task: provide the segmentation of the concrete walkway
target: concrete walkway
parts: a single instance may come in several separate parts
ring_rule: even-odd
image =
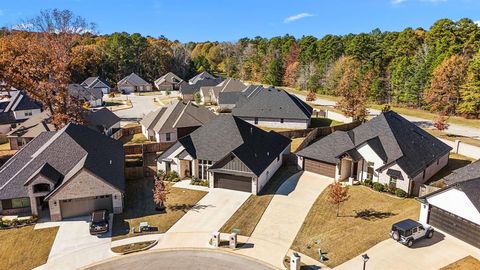
[[[210,190],[209,187],[204,186],[192,185],[190,183],[191,180],[187,179],[188,180],[182,180],[174,184],[173,187],[189,189],[194,190],[204,191],[208,191]]]
[[[374,246],[361,254],[367,253],[370,258],[367,264],[367,269],[385,269],[386,265],[391,270],[402,270],[406,269],[415,270],[430,270],[439,269],[469,255],[480,259],[480,250],[445,233],[437,231],[432,239],[423,239],[415,243],[411,249],[391,239],[386,240]],[[353,270],[362,269],[363,261],[360,255],[336,267],[335,269],[344,270]]]
[[[269,205],[248,241],[254,247],[245,249],[241,249],[236,252],[253,257],[278,267],[283,267],[283,260],[302,225],[312,205],[323,190],[332,182],[331,178],[321,176],[307,172],[299,172],[288,179],[277,191]]]

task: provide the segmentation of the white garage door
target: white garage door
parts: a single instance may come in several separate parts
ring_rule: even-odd
[[[100,196],[94,197],[84,198],[68,200],[61,200],[60,202],[61,212],[62,218],[66,218],[78,216],[90,215],[93,211],[102,209],[106,209],[112,212],[112,199],[111,195]]]

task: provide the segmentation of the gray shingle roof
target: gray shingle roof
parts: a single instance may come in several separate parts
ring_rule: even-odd
[[[169,72],[165,74],[157,79],[154,83],[157,85],[163,84],[164,83],[173,84],[177,84],[183,81],[182,79],[175,74],[171,72]]]
[[[82,165],[78,168],[85,168],[123,192],[125,183],[124,172],[124,153],[122,143],[101,134],[81,125],[69,124],[61,130],[57,132],[43,132],[20,150],[8,161],[0,168],[0,199],[8,199],[28,196],[27,191],[24,185],[26,181],[40,171],[47,163],[59,173],[63,176],[62,182],[57,184],[56,189],[69,182],[66,176],[72,175],[78,166],[76,165]]]
[[[101,89],[97,88],[87,88],[83,86],[80,84],[70,84],[68,87],[68,91],[70,95],[78,99],[86,101],[97,100],[102,98],[103,96]]]
[[[436,160],[449,152],[452,149],[447,145],[428,133],[394,112],[389,112],[383,113],[369,121],[342,135],[338,131],[331,134],[298,152],[298,155],[331,162],[335,160],[331,155],[333,154],[338,157],[344,149],[349,149],[358,147],[367,142],[377,154],[388,164],[395,162],[411,177],[415,176]]]
[[[54,125],[50,123],[51,115],[48,111],[44,111],[39,114],[34,115],[18,126],[7,134],[10,137],[14,137],[33,138],[37,137],[41,133],[47,131],[55,131]]]
[[[95,77],[90,77],[84,80],[81,84],[83,86],[87,88],[99,88],[106,87],[111,88],[107,82],[101,78],[97,76]]]
[[[201,87],[210,86],[215,86],[222,82],[221,78],[210,79],[212,78],[205,78],[207,79],[198,80],[194,83],[190,84],[182,83],[180,86],[180,92],[185,95],[192,94],[193,94],[199,91]]]
[[[295,96],[283,90],[271,87],[260,91],[254,96],[250,98],[245,102],[237,104],[232,113],[233,115],[241,117],[260,117],[280,119],[280,118],[289,119],[310,119],[313,111],[312,107],[307,104]]]
[[[236,155],[254,174],[259,175],[271,164],[271,162],[290,144],[291,140],[272,131],[267,132],[252,125],[236,117],[223,115],[215,118],[190,134],[178,140],[190,155],[196,159],[209,160],[215,162],[219,161],[223,158],[232,153]]]
[[[7,124],[11,123],[18,122],[13,113],[14,111],[28,110],[41,109],[41,105],[29,97],[25,92],[18,90],[14,90],[9,92],[10,96],[9,98],[5,98],[0,101],[0,124]],[[1,92],[4,93],[6,94],[6,92]]]
[[[244,103],[245,102],[250,98],[251,98],[264,89],[263,88],[263,87],[259,85],[250,85],[244,89],[240,92],[220,92],[218,95],[218,101],[219,105],[234,105],[240,102],[240,104]],[[242,102],[239,101],[242,99]]]
[[[189,84],[195,84],[199,81],[207,79],[216,79],[216,77],[205,71],[201,73],[200,73],[193,77],[189,80]]]
[[[135,86],[138,86],[151,85],[143,79],[141,77],[134,73],[131,73],[131,74],[125,77],[116,84],[121,85],[128,83]]]
[[[478,160],[468,165],[461,168],[455,170],[449,175],[445,177],[444,176],[444,181],[447,185],[451,185],[460,182],[473,179],[478,178],[480,177],[480,160]]]
[[[120,122],[120,118],[115,114],[107,108],[103,108],[101,109],[93,112],[89,112],[85,119],[87,123],[87,127],[88,126],[95,129],[100,132],[105,132],[103,131],[107,130],[116,124]]]

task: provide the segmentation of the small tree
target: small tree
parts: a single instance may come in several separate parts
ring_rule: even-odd
[[[195,103],[200,104],[201,102],[201,96],[199,92],[196,92],[194,95],[194,97]]]
[[[385,113],[391,111],[391,106],[389,104],[385,104],[382,108],[382,113]]]
[[[156,205],[158,210],[164,210],[165,208],[165,201],[166,203],[168,197],[169,191],[168,185],[164,182],[165,174],[162,174],[162,177],[155,177],[155,182],[153,192],[153,200]]]
[[[337,206],[337,211],[336,215],[338,218],[339,214],[339,209],[340,203],[344,202],[344,201],[348,200],[349,196],[348,193],[348,189],[347,187],[343,187],[341,183],[339,182],[335,182],[329,186],[328,197],[329,195],[329,201],[333,204]]]
[[[448,124],[446,119],[445,112],[441,112],[443,113],[440,113],[438,118],[435,120],[433,124],[437,130],[442,131],[447,129],[449,125]]]
[[[306,101],[315,101],[316,99],[316,93],[313,91],[309,91],[306,98]]]

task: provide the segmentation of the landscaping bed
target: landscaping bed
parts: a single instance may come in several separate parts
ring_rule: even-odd
[[[121,254],[127,254],[142,251],[148,249],[148,248],[153,246],[156,241],[144,241],[146,242],[141,242],[124,245],[111,248],[112,252],[118,253]]]
[[[319,196],[309,212],[291,248],[318,260],[318,248],[327,253],[328,259],[325,263],[330,267],[336,266],[355,257],[376,244],[388,238],[388,233],[393,223],[407,218],[418,219],[419,211],[419,203],[413,199],[400,199],[377,192],[373,192],[364,186],[350,186],[349,191],[350,198],[340,205],[340,216],[336,217],[336,206],[328,202],[328,188]]]
[[[10,269],[23,270],[32,269],[46,263],[53,243],[55,239],[58,229],[58,227],[36,230],[34,230],[34,226],[27,226],[25,227],[6,230],[0,230],[0,269]]]
[[[153,179],[143,178],[144,179],[126,181],[125,205],[124,212],[114,216],[114,221],[112,231],[113,240],[114,240],[151,233],[164,233],[183,216],[186,212],[194,207],[197,202],[208,192],[171,187],[173,184],[169,182],[170,192],[167,199],[166,206],[166,210],[162,212],[156,210],[156,206],[153,202],[153,193],[154,183]],[[138,229],[140,222],[147,222],[153,228],[148,232],[134,233],[132,229]]]
[[[38,216],[30,216],[32,217],[14,219],[10,220],[0,218],[0,230],[12,229],[13,228],[18,228],[35,224],[38,220]]]

